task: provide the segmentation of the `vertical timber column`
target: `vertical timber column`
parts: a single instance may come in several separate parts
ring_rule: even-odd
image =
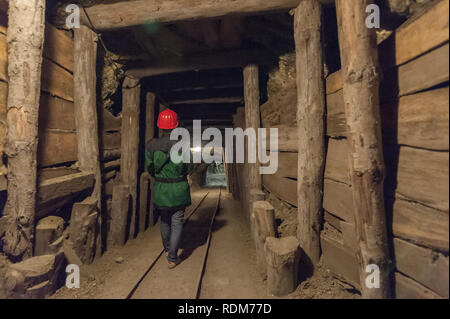
[[[168,108],[164,105],[160,103],[159,104],[159,113],[160,113],[165,110]],[[159,129],[158,132],[158,137],[161,137],[163,133],[163,130]]]
[[[314,265],[318,263],[320,258],[320,234],[322,210],[323,186],[325,159],[325,100],[321,30],[322,8],[318,0],[303,0],[296,10],[294,24],[295,32],[298,103],[297,108],[298,136],[298,180],[297,184],[298,202],[298,227],[297,234],[300,244],[308,259],[306,259],[307,264]]]
[[[39,102],[40,96],[42,58],[45,22],[45,0],[9,0],[9,10],[7,35],[8,51],[8,75],[7,124],[7,137],[5,145],[5,152],[8,157],[8,198],[4,216],[6,230],[3,240],[3,249],[5,253],[18,259],[31,257],[33,252],[34,223],[36,199],[37,146]]]
[[[155,137],[155,132],[156,98],[155,94],[151,92],[147,92],[146,97],[146,111],[145,134],[145,147],[147,143]],[[149,212],[149,218],[148,216],[149,224],[149,228],[155,224],[154,207],[153,200],[154,202],[153,184],[153,180],[150,176],[149,192],[150,190],[150,198],[149,205],[150,203]]]
[[[136,223],[137,201],[138,169],[139,139],[139,126],[140,104],[140,92],[141,86],[138,79],[132,78],[127,76],[123,83],[122,121],[121,157],[121,182],[129,186],[131,201],[131,218],[129,234],[131,239],[135,236],[137,227]]]
[[[78,151],[78,160],[81,170],[94,172],[95,176],[95,184],[92,196],[98,200],[97,205],[99,210],[101,206],[101,184],[102,186],[99,152],[98,116],[97,111],[96,82],[96,71],[97,49],[98,39],[96,33],[86,26],[82,25],[74,30],[74,109],[77,133]]]
[[[337,0],[336,5],[338,21],[339,37],[344,84],[343,89],[346,117],[351,154],[351,172],[356,230],[356,234],[360,249],[357,255],[360,266],[360,280],[363,298],[390,298],[390,263],[383,189],[385,174],[382,146],[379,98],[379,72],[377,43],[375,30],[366,28],[366,7],[374,2],[367,0]],[[366,267],[371,264],[376,264],[380,270],[380,288],[369,288],[365,285]]]
[[[147,144],[150,140],[154,138],[155,128],[155,107],[156,97],[154,93],[148,92],[146,94],[146,111],[145,132],[145,143]]]
[[[256,137],[261,124],[260,115],[260,102],[259,79],[259,70],[257,65],[246,65],[243,70],[244,84],[245,110],[245,129],[251,128],[255,129]],[[245,191],[247,195],[247,200],[249,200],[250,189],[262,189],[262,181],[261,176],[259,173],[258,154],[257,149],[257,139],[254,143],[247,138],[246,148],[245,149],[246,155],[245,160],[246,160],[247,174]],[[256,152],[256,163],[248,163],[248,150],[250,149]]]

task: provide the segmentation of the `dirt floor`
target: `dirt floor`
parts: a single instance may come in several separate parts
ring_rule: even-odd
[[[208,228],[215,208],[219,191],[215,189],[194,191],[192,195],[193,205],[187,209],[186,216],[207,192],[210,192],[198,209],[185,226],[183,234],[181,255],[182,263],[172,270],[167,269],[167,261],[163,254],[130,297],[131,291],[161,252],[162,247],[158,224],[129,242],[123,247],[112,247],[101,257],[91,265],[81,267],[81,283],[79,289],[60,288],[51,298],[99,299],[108,298],[122,299],[129,297],[138,299],[157,298],[175,298],[186,299],[195,298],[196,287],[206,246]],[[211,242],[201,288],[200,298],[253,299],[274,298],[267,295],[265,282],[258,273],[255,263],[255,253],[249,231],[248,219],[243,214],[239,202],[235,201],[229,193],[222,191],[221,205],[214,224]],[[326,269],[319,267],[314,276],[302,283],[295,292],[286,297],[303,299],[318,298],[359,298],[351,286],[341,281]]]

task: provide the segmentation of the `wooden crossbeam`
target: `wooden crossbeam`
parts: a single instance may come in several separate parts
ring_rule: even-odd
[[[219,98],[215,98],[197,99],[190,100],[174,101],[167,101],[169,105],[170,104],[174,105],[193,104],[214,104],[235,103],[243,103],[243,97],[223,97]]]
[[[203,88],[221,88],[242,87],[243,83],[242,71],[238,66],[237,68],[217,69],[184,72],[182,73],[175,73],[145,78],[143,81],[144,86],[150,90],[162,94],[166,92],[192,90]]]
[[[236,0],[232,1],[214,0],[174,0],[170,1],[164,0],[138,0],[134,1],[123,1],[112,4],[102,4],[93,6],[86,9],[88,15],[95,29],[100,31],[116,29],[146,24],[157,24],[178,21],[194,20],[208,18],[216,18],[228,15],[247,15],[265,12],[270,12],[285,11],[296,7],[300,2],[300,0]],[[83,23],[89,24],[86,17],[82,17]]]
[[[243,90],[242,86],[237,88],[222,88],[214,89],[210,88],[194,90],[186,91],[179,91],[177,92],[173,91],[163,96],[164,100],[186,100],[199,99],[214,98],[218,98],[238,96],[243,96]]]
[[[253,63],[265,65],[270,64],[274,57],[268,53],[261,50],[238,50],[232,51],[218,53],[207,55],[198,55],[173,59],[169,59],[156,63],[152,65],[148,63],[144,65],[132,67],[127,71],[127,75],[136,78],[141,78],[166,74],[185,72],[195,70],[206,70],[224,68],[230,68],[243,66],[249,63]]]

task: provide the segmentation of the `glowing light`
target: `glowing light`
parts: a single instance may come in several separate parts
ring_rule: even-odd
[[[196,153],[201,152],[201,147],[196,147],[192,148],[192,151]]]

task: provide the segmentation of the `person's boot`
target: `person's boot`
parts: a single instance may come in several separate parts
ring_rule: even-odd
[[[168,268],[171,269],[175,268],[180,262],[180,258],[178,256],[176,261],[168,261]]]

